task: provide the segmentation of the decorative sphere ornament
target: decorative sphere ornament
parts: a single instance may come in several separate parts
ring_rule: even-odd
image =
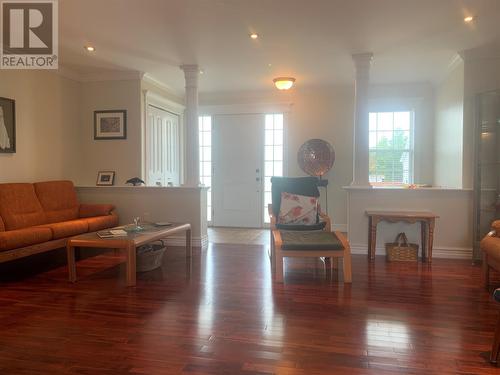
[[[328,142],[321,139],[311,139],[304,143],[300,148],[298,152],[298,163],[301,169],[310,176],[321,177],[327,173],[333,166],[335,159],[335,153],[332,145]]]

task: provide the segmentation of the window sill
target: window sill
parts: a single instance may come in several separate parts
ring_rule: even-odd
[[[454,191],[472,191],[472,189],[466,188],[445,187],[437,186],[432,186],[411,188],[401,185],[393,185],[377,186],[370,185],[366,186],[344,186],[343,188],[344,190],[359,191],[363,190],[372,191],[376,190],[381,191],[389,190],[394,191]]]

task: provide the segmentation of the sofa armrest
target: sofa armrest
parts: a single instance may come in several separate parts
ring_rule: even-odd
[[[487,235],[493,236],[500,237],[500,220],[495,220],[491,225],[491,232]]]
[[[115,206],[111,204],[80,204],[79,211],[79,217],[82,218],[111,215],[110,214],[115,208]]]

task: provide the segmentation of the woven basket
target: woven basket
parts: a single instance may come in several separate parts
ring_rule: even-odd
[[[137,249],[136,261],[136,268],[137,272],[145,272],[153,270],[160,267],[162,263],[163,256],[166,248],[163,241],[158,241],[157,243],[153,243],[142,246]]]
[[[408,243],[407,237],[405,233],[399,233],[396,238],[394,243],[386,243],[386,249],[387,259],[389,262],[396,261],[418,261],[418,244]]]

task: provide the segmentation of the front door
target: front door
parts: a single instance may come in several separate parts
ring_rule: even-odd
[[[264,139],[264,130],[265,116],[261,114],[240,114],[236,115],[217,115],[213,117],[213,192],[213,207],[214,211],[213,226],[238,227],[251,227],[258,228],[262,226],[263,217],[262,208],[262,174]]]

